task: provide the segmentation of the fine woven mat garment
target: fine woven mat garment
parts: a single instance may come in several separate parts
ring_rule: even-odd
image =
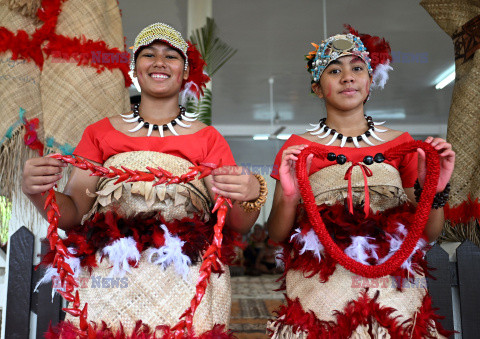
[[[2,140],[0,158],[0,163],[2,170],[0,177],[0,194],[11,198],[14,189],[19,191],[20,174],[23,163],[26,159],[27,151],[23,139],[23,127],[19,120],[19,110],[21,106],[26,112],[25,117],[29,120],[35,118],[40,119],[40,126],[42,126],[42,113],[40,87],[40,71],[35,63],[22,60],[12,60],[12,51],[6,51],[0,55],[0,99],[2,103],[2,118],[0,122],[0,139]],[[0,3],[0,21],[4,27],[14,32],[20,29],[24,30],[30,35],[37,27],[31,19],[25,17],[16,11],[10,10],[5,3]],[[37,132],[40,136],[44,136],[41,127]],[[11,137],[6,136],[10,129]]]
[[[25,16],[33,19],[36,18],[36,14],[41,5],[41,0],[0,0],[0,5],[7,5],[10,10],[15,11]]]
[[[289,299],[298,299],[305,312],[312,311],[318,320],[329,321],[335,321],[334,310],[342,311],[349,302],[358,299],[364,287],[356,287],[354,283],[356,275],[337,264],[335,270],[326,283],[321,282],[318,274],[306,279],[304,272],[291,269],[287,271],[285,280],[286,284],[286,294]],[[422,305],[422,301],[427,292],[424,284],[415,284],[404,289],[400,292],[396,288],[395,277],[387,276],[379,279],[388,279],[388,283],[380,285],[376,288],[369,286],[368,295],[371,299],[379,291],[377,302],[384,306],[396,309],[394,316],[399,316],[399,322],[414,318],[415,314]],[[381,211],[401,204],[406,201],[406,196],[401,184],[399,173],[396,169],[385,163],[371,165],[373,175],[367,179],[370,190],[371,208],[376,211]],[[324,168],[308,177],[318,205],[323,204],[332,205],[339,202],[343,202],[346,196],[347,180],[343,179],[349,164],[342,165],[335,165]],[[279,327],[270,321],[268,328],[274,332],[272,338],[279,339],[306,339],[308,334],[299,330],[295,332],[291,326]],[[363,202],[363,193],[364,184],[360,169],[354,168],[352,179],[352,187],[358,188],[357,195],[354,199],[355,203]],[[387,330],[374,321],[372,325],[372,332],[376,338],[391,338]],[[360,338],[369,337],[369,326],[359,325],[350,338]],[[415,282],[424,280],[423,275],[415,274]]]
[[[163,217],[167,222],[175,219],[180,220],[186,217],[192,218],[194,213],[202,216],[206,222],[209,218],[209,208],[211,201],[203,180],[196,179],[186,184],[160,185],[153,187],[153,182],[121,183],[114,185],[115,179],[101,178],[97,186],[97,192],[92,196],[98,196],[90,212],[85,216],[84,220],[97,212],[104,212],[113,208],[116,212],[125,217],[129,217],[141,212],[154,211],[161,211]],[[155,168],[160,167],[176,175],[180,175],[190,172],[189,167],[194,165],[188,161],[172,155],[157,152],[143,151],[136,151],[117,154],[109,158],[105,163],[105,167],[113,166],[118,168],[122,166],[134,170],[146,170],[147,166]]]
[[[374,212],[383,209],[387,209],[398,205],[408,200],[403,190],[402,182],[397,170],[389,164],[381,163],[375,163],[370,165],[373,175],[368,178],[368,184],[370,196],[370,206]],[[351,162],[348,162],[343,165],[334,165],[326,167],[310,176],[310,181],[317,205],[325,204],[332,205],[347,198],[347,193],[348,181],[344,179],[345,171],[351,166]],[[362,173],[360,168],[357,165],[352,172],[352,187],[354,204],[359,204],[364,202],[364,183]]]
[[[84,270],[79,276],[80,285],[87,284],[89,288],[78,288],[83,309],[83,303],[88,302],[88,309],[89,319],[96,322],[105,321],[109,327],[118,329],[120,321],[125,329],[126,333],[131,333],[137,319],[153,328],[158,325],[175,325],[178,321],[181,314],[190,306],[190,302],[195,293],[195,287],[199,274],[200,263],[191,266],[186,280],[182,279],[171,265],[164,270],[159,266],[148,262],[144,251],[137,268],[131,268],[131,273],[127,273],[123,278],[110,278],[111,270],[111,265],[108,258],[104,258],[98,268],[94,268],[91,276]],[[228,324],[230,316],[231,297],[229,267],[223,266],[225,273],[220,275],[213,273],[205,294],[194,316],[194,327],[197,335],[209,330],[216,324]],[[78,319],[68,315],[66,319],[78,325]],[[113,285],[113,279],[117,282]]]
[[[468,197],[473,201],[480,197],[480,178],[478,174],[480,167],[480,139],[477,137],[480,131],[480,55],[477,49],[469,59],[459,58],[455,62],[455,70],[456,76],[448,122],[447,141],[451,143],[456,155],[456,162],[451,181],[452,189],[449,202],[450,206],[455,207],[467,202]],[[423,0],[419,3],[432,17],[435,21],[452,39],[462,31],[463,27],[480,15],[480,1],[476,0]],[[464,224],[450,225],[446,223],[444,240],[451,241],[461,241],[468,239],[480,246],[480,227],[477,219]],[[456,45],[454,40],[455,51],[456,55],[466,52],[457,49],[462,49],[462,45]],[[469,32],[478,39],[479,35],[478,31]]]
[[[88,66],[78,66],[75,60],[60,60],[53,52],[51,57],[45,61],[41,81],[45,136],[54,138],[61,145],[67,143],[73,147],[79,142],[85,127],[105,117],[124,113],[130,110],[129,98],[122,72],[117,69],[112,71],[108,70],[98,73],[95,68]],[[116,0],[69,0],[62,4],[61,11],[55,33],[71,37],[83,37],[96,41],[103,40],[109,48],[117,48],[122,52],[124,48],[123,33],[119,8]],[[70,53],[82,51],[67,51]]]
[[[98,268],[94,268],[91,277],[86,272],[80,276],[80,280],[87,278],[89,287],[79,289],[81,301],[89,304],[89,319],[97,322],[103,321],[114,328],[118,327],[120,320],[128,334],[132,330],[137,320],[141,320],[149,326],[166,325],[172,326],[177,323],[181,314],[188,308],[195,293],[195,286],[198,280],[201,263],[190,266],[186,281],[170,266],[164,270],[159,266],[148,262],[144,251],[138,266],[125,275],[127,287],[103,289],[98,287],[97,280],[110,277],[111,267],[107,256]],[[178,220],[198,214],[207,220],[210,214],[208,192],[203,181],[197,179],[187,184],[158,185],[152,188],[153,182],[125,183],[114,185],[115,179],[101,178],[97,186],[96,201],[88,216],[98,212],[102,213],[111,210],[125,217],[133,216],[143,212],[160,212],[165,221]],[[216,324],[229,324],[231,302],[230,277],[228,267],[224,265],[224,273],[220,275],[213,273],[205,295],[195,314],[194,323],[196,335],[209,330]],[[193,165],[187,160],[171,155],[157,152],[143,151],[137,151],[116,154],[103,163],[105,167],[112,166],[119,168],[123,166],[133,170],[146,170],[147,166],[160,167],[176,175],[186,174]],[[97,252],[97,263],[99,258]]]

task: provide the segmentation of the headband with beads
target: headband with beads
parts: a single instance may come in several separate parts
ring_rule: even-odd
[[[307,67],[308,71],[311,75],[312,81],[318,82],[325,68],[333,61],[343,56],[354,55],[363,60],[367,66],[368,71],[373,79],[372,87],[383,88],[388,79],[388,71],[393,70],[390,64],[392,57],[389,43],[382,38],[365,34],[361,34],[350,26],[345,24],[348,33],[335,35],[320,43],[320,45],[313,43],[312,44],[316,49],[305,56],[309,63]]]

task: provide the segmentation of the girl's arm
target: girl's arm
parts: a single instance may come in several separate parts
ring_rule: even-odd
[[[284,194],[281,182],[277,180],[273,201],[272,208],[267,223],[268,234],[271,239],[276,242],[281,242],[285,240],[291,232],[295,219],[296,209],[300,199],[299,197],[288,197]]]
[[[424,233],[427,237],[429,242],[435,241],[440,235],[442,231],[444,223],[444,211],[442,207],[438,209],[432,209],[429,215],[429,218],[425,227]],[[411,202],[416,206],[417,204],[415,199],[414,188],[404,188],[405,192],[410,202]]]
[[[295,219],[296,209],[301,197],[295,171],[295,166],[298,154],[308,145],[297,145],[286,148],[283,152],[281,163],[279,169],[279,174],[280,180],[277,181],[272,208],[267,224],[269,235],[272,240],[278,242],[284,241],[288,236],[294,224]],[[309,169],[313,154],[307,156],[307,172]]]
[[[66,230],[72,226],[80,224],[82,218],[90,209],[93,205],[95,199],[86,195],[87,188],[91,192],[95,192],[99,177],[89,176],[89,172],[73,167],[71,174],[63,192],[64,193],[56,192],[56,200],[60,210],[59,228]],[[47,157],[29,159],[25,164],[22,182],[22,191],[32,202],[46,220],[47,214],[44,208],[46,196],[41,194],[51,189],[62,176],[61,172],[67,165],[59,160]],[[100,165],[99,163],[91,162],[96,165]]]
[[[211,176],[206,177],[205,181],[211,197],[213,201],[216,193],[224,197],[232,199],[233,205],[229,210],[226,220],[226,225],[236,231],[242,234],[247,234],[259,216],[260,210],[256,211],[245,211],[241,205],[241,202],[255,200],[260,196],[260,186],[259,182],[255,176],[249,173],[248,169],[238,166],[225,166],[213,171]]]
[[[437,193],[443,191],[450,180],[454,168],[455,158],[455,153],[452,149],[452,145],[440,138],[429,137],[424,141],[431,144],[439,154],[440,166],[440,173],[437,188]],[[441,233],[445,222],[443,208],[431,210],[424,232],[430,242],[435,241]],[[425,182],[426,170],[425,154],[422,149],[418,149],[418,179],[421,188]],[[416,205],[416,201],[413,188],[406,188],[405,191],[410,201]]]

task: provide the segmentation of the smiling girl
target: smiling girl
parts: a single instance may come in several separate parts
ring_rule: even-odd
[[[283,243],[283,260],[285,264],[284,285],[286,292],[286,305],[280,308],[277,319],[270,324],[269,329],[273,338],[411,338],[436,337],[445,334],[432,310],[431,301],[423,282],[426,272],[426,263],[423,257],[427,243],[437,239],[443,227],[443,206],[448,196],[448,184],[453,168],[455,156],[450,145],[440,138],[427,137],[426,142],[432,145],[440,157],[440,175],[436,196],[424,233],[411,256],[392,274],[374,280],[356,275],[336,262],[320,241],[309,217],[306,213],[308,207],[302,199],[295,171],[299,154],[313,147],[329,153],[325,159],[309,155],[306,159],[308,178],[312,187],[315,204],[330,236],[344,254],[364,265],[378,265],[388,260],[399,248],[410,229],[416,200],[425,180],[425,154],[423,150],[394,160],[387,160],[383,154],[391,148],[413,140],[408,133],[394,130],[384,126],[365,115],[364,107],[372,86],[383,87],[387,79],[391,57],[389,45],[383,39],[360,34],[349,27],[349,33],[336,35],[322,42],[307,56],[309,72],[312,78],[311,90],[325,103],[327,115],[304,134],[291,136],[276,156],[275,167],[278,171],[271,174],[277,181],[272,209],[268,222],[269,235],[273,240]],[[418,177],[417,190],[413,188]]]
[[[61,214],[58,225],[67,232],[66,244],[74,258],[67,259],[79,279],[93,279],[90,288],[80,288],[81,308],[88,301],[88,313],[98,337],[150,337],[155,333],[159,338],[179,321],[180,316],[188,309],[195,293],[203,254],[213,240],[215,219],[211,212],[216,193],[235,201],[226,218],[226,227],[224,231],[221,264],[216,267],[193,320],[194,334],[190,332],[188,338],[227,338],[230,309],[230,283],[227,263],[233,253],[234,232],[247,233],[258,216],[260,205],[250,202],[264,199],[265,191],[260,189],[263,179],[236,165],[229,147],[224,138],[215,129],[196,120],[196,116],[178,105],[180,92],[187,84],[199,91],[209,79],[203,72],[204,63],[197,50],[183,39],[179,32],[168,25],[157,23],[143,29],[135,40],[131,67],[141,87],[141,103],[124,115],[105,118],[87,127],[74,155],[108,168],[124,166],[131,170],[146,171],[147,166],[168,171],[177,176],[187,173],[192,166],[204,164],[222,166],[203,179],[183,183],[153,186],[154,182],[115,183],[117,178],[99,178],[75,167],[63,192],[56,195]],[[66,163],[49,157],[30,159],[24,166],[23,191],[43,214],[44,198],[41,193],[55,186]],[[75,337],[78,330],[78,319],[68,316],[66,321],[52,331],[51,336]],[[123,288],[118,288],[110,280],[122,278]],[[49,265],[51,259],[47,255],[43,261]]]

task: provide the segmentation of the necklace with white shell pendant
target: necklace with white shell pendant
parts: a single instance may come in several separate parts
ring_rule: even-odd
[[[133,133],[139,130],[143,127],[148,129],[147,136],[151,136],[152,132],[155,130],[159,130],[160,137],[164,137],[164,131],[169,130],[174,135],[178,136],[179,134],[175,131],[174,126],[178,125],[185,128],[191,127],[191,124],[185,124],[182,120],[190,122],[197,120],[198,114],[185,112],[187,111],[183,106],[179,105],[180,111],[177,117],[176,117],[167,124],[159,125],[150,123],[146,121],[140,116],[139,111],[139,104],[135,104],[133,108],[133,113],[129,114],[121,115],[124,122],[131,123],[138,123],[137,126],[127,131]]]
[[[368,129],[364,133],[360,135],[355,137],[349,136],[345,136],[334,129],[328,127],[325,122],[326,118],[321,119],[318,124],[309,124],[314,127],[306,130],[312,135],[315,135],[322,139],[332,136],[328,143],[326,145],[328,146],[334,143],[337,139],[342,141],[340,147],[344,147],[347,142],[352,142],[356,148],[361,148],[359,141],[363,141],[367,144],[371,146],[376,146],[367,138],[371,137],[379,141],[386,141],[379,137],[376,133],[382,133],[387,131],[386,129],[382,129],[375,127],[385,123],[385,121],[381,122],[374,122],[371,116],[365,116],[368,125]]]

